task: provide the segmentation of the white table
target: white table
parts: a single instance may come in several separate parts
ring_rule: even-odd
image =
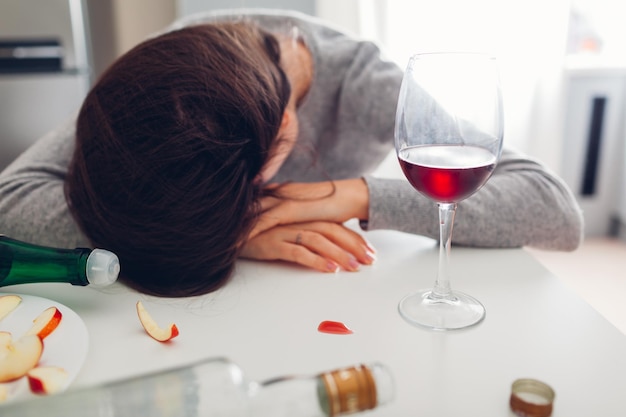
[[[141,295],[118,285],[104,291],[58,284],[11,286],[1,290],[47,297],[69,306],[84,319],[91,337],[87,360],[73,387],[92,385],[187,363],[206,357],[227,356],[240,365],[252,380],[287,374],[313,373],[363,362],[380,361],[391,367],[398,387],[394,403],[371,412],[369,416],[509,416],[508,402],[512,380],[522,377],[536,378],[550,384],[556,392],[554,417],[621,417],[626,415],[626,337],[523,250],[486,250],[453,247],[451,260],[452,286],[476,296],[487,308],[486,320],[474,328],[451,332],[436,332],[410,326],[398,315],[397,304],[402,296],[420,287],[430,287],[435,277],[438,252],[434,240],[390,231],[367,232],[366,236],[378,250],[378,262],[355,273],[322,274],[294,266],[274,263],[240,262],[235,278],[219,292],[194,299],[160,299]],[[141,300],[159,323],[176,322],[181,335],[166,345],[150,339],[140,326],[135,310],[135,301]],[[353,335],[333,335],[318,333],[317,326],[323,320],[341,321],[355,331]]]

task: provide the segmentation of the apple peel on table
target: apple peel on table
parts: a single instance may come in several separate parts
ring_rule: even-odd
[[[6,348],[6,353],[0,359],[0,383],[5,382],[10,382],[18,379],[24,376],[32,369],[37,366],[43,351],[43,341],[38,335],[27,335],[14,342],[10,342]]]
[[[7,316],[21,303],[22,299],[19,295],[8,295],[0,296],[0,320]]]
[[[62,318],[62,314],[60,310],[56,307],[49,307],[41,313],[38,317],[33,320],[33,325],[30,329],[26,334],[31,335],[35,334],[39,336],[42,340],[44,339],[57,328],[60,323]]]
[[[27,377],[30,389],[35,394],[44,395],[57,393],[65,389],[69,376],[66,370],[60,367],[52,366],[43,366],[39,367],[36,367],[27,372],[26,377]]]
[[[138,317],[146,333],[154,339],[160,342],[166,342],[179,335],[179,331],[176,324],[172,323],[165,327],[160,327],[144,307],[141,301],[137,301],[136,306]]]

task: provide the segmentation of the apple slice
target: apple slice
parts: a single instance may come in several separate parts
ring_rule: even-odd
[[[0,404],[7,400],[8,396],[8,389],[6,385],[0,383]]]
[[[6,331],[0,331],[0,350],[3,346],[7,346],[11,343],[12,339],[12,335],[10,332]]]
[[[144,307],[140,300],[136,304],[137,313],[140,321],[145,331],[154,339],[160,342],[166,342],[179,335],[178,327],[172,323],[165,328],[160,327],[150,315]]]
[[[1,320],[8,315],[21,303],[22,299],[19,295],[5,295],[0,297],[0,320]]]
[[[37,365],[43,351],[43,343],[40,337],[36,335],[29,335],[21,338],[15,342],[9,344],[8,351],[0,360],[0,382],[9,382],[20,378]]]
[[[37,318],[33,320],[33,325],[30,329],[25,335],[31,335],[36,334],[43,340],[51,333],[55,330],[60,323],[62,318],[62,314],[57,307],[49,307],[40,314]]]
[[[43,367],[36,367],[32,369],[26,374],[30,389],[35,394],[42,395],[53,394],[64,390],[67,384],[68,378],[68,373],[63,368],[54,366],[47,366]]]
[[[12,343],[12,334],[9,332],[4,331],[0,331],[0,359],[1,359],[10,351],[10,347]]]

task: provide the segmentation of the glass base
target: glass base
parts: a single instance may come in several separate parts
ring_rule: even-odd
[[[485,308],[478,300],[462,292],[454,291],[447,297],[442,297],[433,295],[431,289],[416,292],[408,295],[401,300],[398,307],[400,315],[410,324],[435,330],[453,330],[465,328],[475,325],[482,321],[485,316]]]

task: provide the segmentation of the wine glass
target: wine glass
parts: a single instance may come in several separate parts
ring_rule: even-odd
[[[465,328],[479,323],[485,316],[485,307],[472,296],[452,289],[448,274],[448,265],[453,225],[457,203],[469,197],[481,188],[490,177],[500,157],[503,137],[503,109],[496,59],[488,55],[468,53],[428,53],[411,56],[404,75],[397,105],[395,129],[395,144],[397,156],[404,175],[415,189],[438,205],[440,232],[438,273],[433,288],[419,291],[408,295],[401,300],[398,308],[402,317],[411,324],[438,330],[448,330]]]

